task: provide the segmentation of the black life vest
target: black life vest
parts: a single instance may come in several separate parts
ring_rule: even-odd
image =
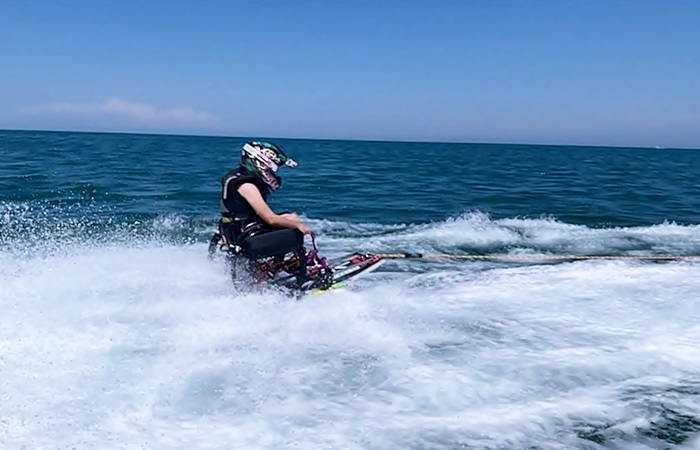
[[[270,191],[266,184],[258,177],[241,168],[229,171],[222,179],[221,206],[221,216],[234,220],[242,225],[261,220],[247,200],[240,195],[238,188],[244,183],[253,183],[260,191],[263,199],[267,200]]]

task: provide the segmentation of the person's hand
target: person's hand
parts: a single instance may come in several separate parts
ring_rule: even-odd
[[[313,230],[306,224],[300,221],[296,228],[301,232],[304,234],[309,234],[313,232]]]

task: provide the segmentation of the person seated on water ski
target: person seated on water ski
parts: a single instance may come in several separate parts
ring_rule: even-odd
[[[222,180],[221,203],[221,218],[219,222],[219,231],[223,243],[233,255],[253,260],[275,256],[282,256],[291,252],[303,255],[303,236],[312,232],[311,228],[294,213],[275,213],[267,203],[267,197],[281,186],[281,179],[277,173],[278,169],[283,166],[296,167],[297,163],[286,155],[282,149],[274,144],[258,141],[245,143],[242,148],[240,167],[226,173]]]

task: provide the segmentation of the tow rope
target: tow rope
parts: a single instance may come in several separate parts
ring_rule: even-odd
[[[630,260],[653,261],[669,261],[695,259],[700,259],[700,255],[512,255],[506,254],[472,255],[438,254],[406,253],[377,253],[376,256],[385,259],[416,259],[433,260],[446,259],[472,261],[569,261],[592,260]]]

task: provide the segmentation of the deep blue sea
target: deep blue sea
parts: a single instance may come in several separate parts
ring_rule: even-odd
[[[238,163],[242,138],[51,132],[0,131],[0,449],[401,449],[428,450],[479,449],[700,449],[700,259],[686,258],[664,263],[631,259],[539,263],[443,260],[391,261],[350,288],[294,302],[275,290],[236,292],[221,261],[207,259],[207,241],[216,227],[221,176]],[[700,150],[513,145],[293,140],[276,139],[300,167],[282,169],[283,187],[270,198],[274,209],[299,212],[317,232],[321,252],[330,257],[354,251],[471,255],[700,255]]]

